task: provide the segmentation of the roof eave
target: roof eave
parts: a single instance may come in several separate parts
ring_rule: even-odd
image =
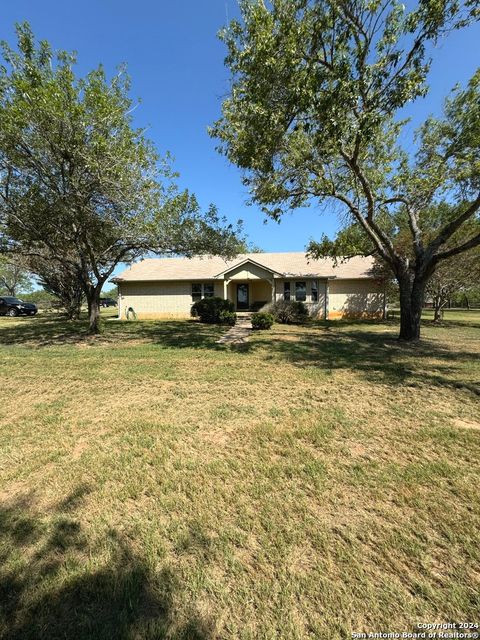
[[[249,263],[261,268],[262,269],[269,272],[273,275],[282,277],[283,274],[274,270],[269,267],[251,259],[247,258],[240,262],[231,266],[219,273],[212,277],[215,279],[219,279],[226,274],[235,269]]]

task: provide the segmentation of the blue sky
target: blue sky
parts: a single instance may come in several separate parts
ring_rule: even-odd
[[[83,74],[102,62],[110,73],[120,63],[126,63],[132,79],[132,96],[142,100],[135,112],[135,124],[149,127],[148,134],[162,154],[169,149],[175,158],[175,168],[181,175],[180,184],[195,192],[203,207],[214,201],[221,213],[233,220],[242,218],[250,240],[267,251],[302,250],[310,238],[326,233],[332,237],[337,227],[336,215],[314,207],[287,215],[280,224],[270,221],[264,224],[264,218],[257,208],[245,205],[248,195],[242,185],[240,172],[215,151],[215,142],[207,135],[207,127],[219,116],[222,97],[228,92],[228,73],[223,64],[225,49],[215,35],[228,19],[238,15],[236,0],[186,0],[179,2],[160,0],[83,0],[76,2],[65,0],[17,0],[2,3],[0,37],[14,44],[14,22],[26,20],[30,22],[37,37],[49,40],[53,47],[78,51],[78,72]],[[414,120],[408,128],[408,134],[430,113],[439,113],[443,98],[456,82],[465,83],[479,64],[480,24],[454,33],[436,49],[430,78],[431,90],[428,97],[407,110]]]

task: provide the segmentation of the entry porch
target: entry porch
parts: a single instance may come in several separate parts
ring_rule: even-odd
[[[256,311],[268,303],[275,299],[274,287],[275,288],[274,282],[259,279],[257,280],[237,280],[224,282],[224,298],[229,300],[234,303],[236,311]]]
[[[223,297],[233,302],[236,311],[253,311],[257,310],[266,304],[275,300],[275,278],[281,275],[250,259],[248,259],[243,262],[218,274],[216,278],[223,281]]]

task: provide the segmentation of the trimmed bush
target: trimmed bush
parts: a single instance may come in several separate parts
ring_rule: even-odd
[[[208,297],[200,300],[194,303],[191,308],[191,313],[192,317],[198,317],[201,322],[213,324],[231,324],[231,317],[228,322],[222,322],[221,317],[221,313],[233,313],[235,309],[233,302],[219,297]]]
[[[233,326],[236,324],[237,318],[236,313],[229,311],[221,311],[220,314],[219,319],[219,323],[222,324]]]
[[[284,324],[293,324],[302,323],[306,321],[308,317],[308,310],[305,304],[299,301],[287,301],[281,300],[273,303],[270,303],[263,308],[262,311],[273,315],[275,321]]]
[[[253,330],[263,330],[270,329],[274,322],[274,317],[272,314],[263,312],[253,313],[251,318],[252,326]]]

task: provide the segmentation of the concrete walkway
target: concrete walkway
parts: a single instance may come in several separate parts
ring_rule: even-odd
[[[218,344],[242,344],[246,342],[250,336],[252,331],[251,318],[251,314],[247,312],[237,313],[237,321],[236,325],[230,328],[220,339],[215,342]]]

